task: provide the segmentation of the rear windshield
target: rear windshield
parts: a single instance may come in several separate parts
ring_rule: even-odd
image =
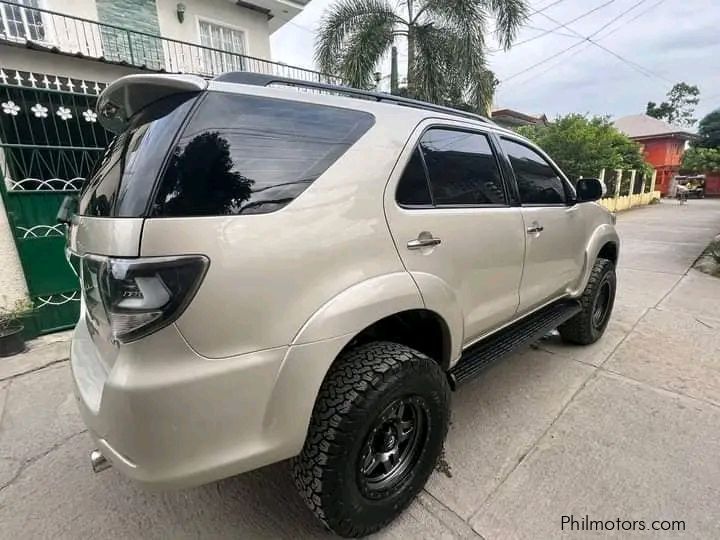
[[[165,173],[160,183],[151,214],[155,216],[199,216],[268,213],[283,207],[300,194],[331,165],[373,125],[375,117],[365,112],[265,97],[209,92],[198,107],[172,151]]]
[[[162,167],[164,159],[183,121],[187,116],[197,93],[185,93],[166,97],[154,102],[139,112],[132,118],[127,130],[115,137],[107,149],[95,172],[88,181],[81,195],[79,203],[79,211],[80,215],[103,217],[139,217],[146,214],[156,178]]]

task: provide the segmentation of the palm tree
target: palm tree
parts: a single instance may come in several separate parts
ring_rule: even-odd
[[[390,0],[339,0],[325,12],[321,22],[315,48],[316,61],[323,71],[339,75],[347,84],[361,88],[371,88],[376,66],[398,37],[407,39],[407,91],[412,97],[442,104],[469,101],[472,108],[485,111],[490,104],[495,84],[494,75],[486,68],[484,36],[488,17],[494,15],[496,24],[495,33],[502,47],[508,50],[528,13],[527,0],[402,0],[399,4]]]

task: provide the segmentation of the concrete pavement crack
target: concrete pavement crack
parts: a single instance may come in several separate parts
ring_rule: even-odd
[[[695,321],[706,327],[710,329],[714,329],[714,327],[705,322],[700,319],[696,317],[695,316]]]
[[[536,449],[539,443],[549,432],[557,421],[564,413],[570,405],[591,380],[595,379],[601,371],[604,371],[603,366],[607,361],[611,357],[633,332],[637,326],[646,316],[653,307],[644,310],[642,314],[635,322],[630,329],[605,357],[598,365],[593,365],[573,359],[578,362],[591,367],[592,371],[589,375],[561,408],[545,429],[519,458],[508,473],[504,475],[500,481],[484,499],[470,517],[467,522],[472,522],[472,521],[485,505],[499,490],[514,472]]]
[[[720,408],[720,403],[700,397],[689,395],[676,390],[654,385],[642,380],[634,378],[619,372],[601,366],[598,371],[609,374],[617,378],[626,380],[638,385],[643,386],[652,390],[695,401],[708,405],[715,408]]]
[[[598,369],[602,367],[615,353],[625,342],[629,337],[635,330],[640,323],[647,315],[651,310],[658,310],[654,307],[647,307],[643,312],[639,318],[634,322],[627,333],[623,337],[615,346],[596,367]]]
[[[43,458],[62,447],[71,440],[79,435],[86,433],[87,428],[68,436],[55,444],[45,451],[35,456],[28,458],[21,463],[16,472],[10,480],[2,485],[0,485],[0,493],[10,486],[19,479],[24,471],[33,464]]]
[[[704,251],[701,251],[698,255],[693,261],[685,270],[682,274],[679,274],[679,278],[667,292],[653,307],[656,308],[667,298],[672,294],[677,287],[690,272],[694,268],[698,261],[703,255]]]
[[[597,377],[599,369],[596,367],[560,409],[560,410],[553,418],[546,428],[535,440],[528,448],[526,452],[522,454],[510,470],[504,475],[500,481],[484,499],[478,506],[477,510],[475,510],[468,520],[470,524],[484,506],[500,489],[517,468],[533,454],[536,449],[538,444],[547,434],[580,392],[586,387],[589,382]]]
[[[628,266],[624,266],[624,267],[617,269],[621,271],[626,270],[642,272],[654,273],[681,277],[685,274],[676,272],[670,272],[645,268],[637,268]]]
[[[478,533],[460,516],[443,502],[432,494],[425,487],[422,491],[422,493],[432,500],[436,504],[442,508],[442,510],[450,514],[451,518],[454,523],[447,523],[442,516],[438,516],[431,508],[427,508],[427,510],[445,525],[452,529],[461,528],[478,540],[485,540],[483,536]],[[419,503],[424,506],[420,499]]]
[[[22,376],[26,375],[49,368],[61,363],[66,362],[70,359],[66,357],[66,358],[57,359],[50,362],[41,366],[34,368],[18,373],[2,378],[0,378],[0,382],[8,380],[12,380]]]

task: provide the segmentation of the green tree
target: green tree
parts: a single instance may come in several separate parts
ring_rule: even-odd
[[[681,82],[674,85],[670,91],[666,95],[668,101],[663,101],[659,105],[652,101],[647,103],[646,114],[653,117],[664,120],[673,125],[688,127],[693,126],[697,121],[693,116],[695,107],[699,102],[699,96],[700,92],[698,87],[694,85],[689,85],[684,82]]]
[[[651,168],[645,161],[640,145],[631,140],[615,128],[607,117],[589,117],[578,113],[556,118],[555,122],[545,125],[522,126],[518,131],[535,142],[545,150],[570,178],[575,179],[579,177],[596,177],[604,167],[608,170],[621,169],[635,169],[644,174],[651,174]]]
[[[720,109],[718,109],[706,115],[700,122],[698,126],[698,134],[703,138],[695,145],[710,148],[720,148]]]
[[[684,153],[681,168],[684,173],[692,174],[715,173],[720,172],[720,148],[711,148],[691,147]]]
[[[388,0],[339,0],[327,9],[321,22],[315,48],[315,58],[321,70],[338,75],[350,85],[361,88],[371,88],[377,65],[398,38],[405,38],[407,43],[407,93],[414,97],[441,104],[468,102],[475,110],[487,111],[491,102],[496,79],[486,67],[485,44],[486,21],[492,16],[495,20],[496,37],[505,49],[509,48],[528,12],[527,0],[409,0],[399,3]]]

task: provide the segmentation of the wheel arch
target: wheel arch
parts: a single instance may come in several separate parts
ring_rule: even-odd
[[[619,248],[618,243],[611,240],[608,240],[600,249],[597,254],[597,258],[602,258],[610,260],[614,265],[617,265],[619,252],[618,254]]]
[[[394,341],[419,350],[437,362],[445,370],[450,367],[454,342],[451,326],[438,312],[425,307],[416,285],[408,273],[400,272],[365,281],[341,293],[317,311],[303,327],[291,344],[278,371],[272,392],[267,402],[263,419],[263,430],[272,438],[283,438],[286,457],[298,454],[304,443],[313,409],[322,383],[331,367],[345,351],[356,345],[375,340]],[[348,332],[348,325],[354,325]]]
[[[603,224],[595,229],[589,239],[586,245],[583,270],[581,275],[575,285],[570,292],[570,295],[574,297],[581,295],[587,284],[594,264],[598,257],[610,259],[616,266],[619,258],[620,241],[619,237],[614,227],[609,224]]]
[[[404,345],[419,351],[434,360],[446,371],[450,368],[452,340],[449,326],[445,320],[436,312],[426,308],[418,308],[395,313],[382,318],[369,325],[354,336],[338,354],[334,361],[344,352],[351,348],[374,341],[390,341]]]

